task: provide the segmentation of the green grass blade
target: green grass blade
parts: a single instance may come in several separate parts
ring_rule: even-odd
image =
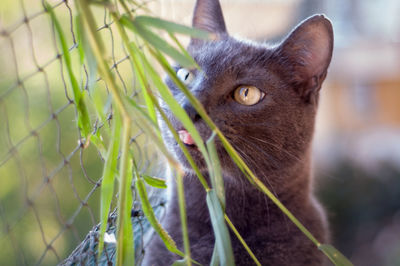
[[[157,35],[141,24],[136,22],[136,20],[132,21],[126,16],[122,16],[120,20],[121,24],[122,24],[129,29],[143,38],[147,42],[153,46],[157,49],[165,53],[178,62],[183,66],[188,67],[192,67],[195,65],[192,59],[187,57],[179,51]]]
[[[212,164],[212,169],[210,169],[210,177],[213,189],[215,190],[222,207],[223,210],[225,210],[225,194],[224,183],[221,172],[221,167],[220,163],[215,146],[215,142],[214,144],[216,134],[214,131],[212,135],[207,141],[207,148],[210,156],[211,166]]]
[[[106,230],[109,212],[114,190],[114,183],[115,177],[118,171],[117,168],[117,160],[119,151],[121,130],[121,125],[120,114],[114,113],[113,125],[112,136],[107,153],[107,157],[105,158],[105,162],[103,171],[101,189],[100,216],[100,233],[98,249],[98,256],[100,256],[103,250],[104,238],[104,234]]]
[[[224,214],[219,200],[214,190],[212,189],[207,192],[206,198],[208,209],[209,209],[211,221],[215,237],[218,255],[220,261],[220,265],[235,265],[229,232],[225,223],[224,218]]]
[[[323,244],[319,246],[319,248],[331,261],[333,263],[337,266],[353,266],[353,264],[340,252],[337,249],[330,245],[324,244]]]
[[[135,18],[135,22],[145,26],[149,26],[165,30],[170,33],[178,33],[190,36],[195,38],[202,39],[207,39],[211,36],[209,32],[194,28],[175,23],[158,18],[154,17],[146,16],[138,16]]]
[[[53,23],[60,43],[63,56],[73,93],[75,105],[77,112],[78,120],[78,125],[82,133],[85,138],[90,134],[91,130],[91,124],[86,105],[85,104],[83,95],[80,89],[76,78],[73,72],[71,59],[70,56],[69,51],[62,28],[51,6],[47,2],[43,2],[46,8],[50,15],[51,19]]]
[[[164,243],[167,249],[172,252],[182,257],[186,256],[182,251],[178,250],[175,242],[170,236],[162,227],[155,215],[151,205],[148,198],[146,188],[144,182],[138,174],[136,177],[136,188],[142,203],[142,208],[143,212],[151,225]]]
[[[158,188],[164,189],[167,188],[166,181],[163,179],[156,177],[154,177],[146,175],[142,175],[143,178],[145,182],[149,185],[153,187]]]

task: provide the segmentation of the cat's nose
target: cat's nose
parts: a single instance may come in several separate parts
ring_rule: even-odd
[[[182,106],[183,108],[187,113],[190,119],[194,122],[195,122],[201,119],[200,115],[199,115],[195,109],[191,104],[189,101],[185,101],[183,105]]]

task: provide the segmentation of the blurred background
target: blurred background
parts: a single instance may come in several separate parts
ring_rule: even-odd
[[[400,265],[400,15],[400,0],[223,0],[222,4],[228,30],[231,34],[276,44],[300,21],[315,13],[324,13],[331,19],[335,34],[334,54],[327,79],[322,89],[314,148],[315,188],[329,215],[333,244],[357,265]],[[65,258],[99,220],[99,194],[98,183],[102,169],[102,159],[94,147],[83,148],[76,124],[71,89],[60,56],[51,22],[40,1],[20,0],[2,0],[0,6],[0,263],[6,265],[53,265]],[[97,11],[98,26],[110,52],[110,61],[120,86],[129,94],[135,93],[135,82],[130,64],[110,20],[100,7]],[[184,0],[159,0],[146,3],[153,15],[190,25],[194,1]],[[55,0],[50,2],[63,25],[72,58],[78,66],[79,56],[76,48],[74,15],[76,11],[73,1]],[[145,151],[147,140],[139,131],[133,140],[142,145],[143,164],[152,159]],[[78,67],[75,72],[85,80],[85,70]],[[98,80],[96,87],[106,90],[103,82]]]

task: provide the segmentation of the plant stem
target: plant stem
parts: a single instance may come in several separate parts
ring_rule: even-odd
[[[243,246],[254,261],[256,264],[257,265],[261,266],[261,264],[255,256],[239,233],[229,218],[225,212],[224,215],[225,220],[231,229],[242,244]]]

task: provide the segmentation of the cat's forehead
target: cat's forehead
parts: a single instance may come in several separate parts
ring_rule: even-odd
[[[267,61],[271,51],[268,46],[245,40],[240,40],[232,37],[228,37],[217,41],[207,42],[197,46],[190,51],[193,57],[202,69],[207,70],[220,72],[225,70],[235,71],[235,69],[241,69],[245,66],[262,65]]]

